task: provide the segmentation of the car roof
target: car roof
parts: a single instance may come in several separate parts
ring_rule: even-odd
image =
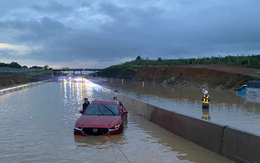
[[[260,81],[248,81],[247,86],[249,88],[260,88]]]
[[[96,100],[94,101],[90,104],[95,104],[108,105],[119,105],[119,101],[115,100]]]

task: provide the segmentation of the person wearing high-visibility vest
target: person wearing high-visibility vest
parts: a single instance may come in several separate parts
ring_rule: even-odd
[[[202,106],[203,109],[209,109],[209,104],[211,100],[210,96],[209,95],[207,90],[204,90],[203,94],[204,92],[204,94],[202,98],[203,103]]]

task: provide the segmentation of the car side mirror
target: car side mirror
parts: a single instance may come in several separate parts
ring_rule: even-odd
[[[79,113],[83,114],[83,110],[80,110]]]
[[[128,111],[124,109],[123,112],[123,114],[128,114]]]

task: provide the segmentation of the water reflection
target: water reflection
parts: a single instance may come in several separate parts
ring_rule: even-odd
[[[75,136],[74,135],[74,139],[76,143],[77,148],[83,148],[81,147],[87,148],[85,147],[97,148],[105,144],[105,143],[109,143],[109,137],[107,136],[103,136],[91,137]]]
[[[209,109],[203,109],[202,107],[202,119],[209,120],[209,122],[211,118],[210,115]]]
[[[67,86],[66,88],[67,84],[66,82],[63,83],[64,89],[64,98],[67,99]]]
[[[91,163],[104,162],[108,163],[121,162],[127,162],[126,157],[132,162],[152,163],[173,162],[198,162],[202,163],[215,162],[229,162],[229,161],[205,149],[187,141],[149,122],[142,117],[129,114],[127,121],[124,120],[125,128],[124,134],[107,137],[82,137],[73,135],[73,126],[80,115],[78,111],[81,106],[83,97],[88,97],[92,101],[96,99],[111,99],[112,97],[108,89],[91,89],[96,85],[89,85],[86,83],[75,83],[65,82],[63,83],[49,83],[28,89],[5,95],[0,97],[0,126],[1,130],[0,135],[0,154],[1,162],[87,162]],[[7,135],[10,131],[10,125],[15,132]]]

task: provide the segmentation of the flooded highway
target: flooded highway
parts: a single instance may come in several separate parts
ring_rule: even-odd
[[[109,136],[90,137],[74,136],[73,131],[75,122],[80,115],[79,111],[84,97],[88,97],[90,101],[98,99],[112,99],[111,95],[108,90],[101,87],[96,87],[89,83],[77,83],[66,82],[62,83],[49,83],[0,96],[0,162],[8,163],[19,162],[17,163],[40,162],[60,162],[113,163],[130,163],[187,163],[191,162],[204,163],[218,163],[220,162],[225,163],[232,162],[195,144],[185,140],[155,125],[141,117],[130,112],[125,120],[125,130],[121,135]]]
[[[203,95],[201,90],[186,88],[165,86],[161,84],[149,83],[144,83],[144,86],[141,82],[127,81],[116,80],[106,79],[107,80],[99,79],[91,79],[96,83],[98,83],[109,89],[113,90],[117,90],[122,93],[130,97],[135,98],[159,107],[188,115],[219,123],[224,125],[228,125],[247,131],[260,135],[260,97],[254,96],[237,96],[235,92],[230,91],[226,91],[208,90],[211,97],[210,109],[202,110],[201,99]]]

